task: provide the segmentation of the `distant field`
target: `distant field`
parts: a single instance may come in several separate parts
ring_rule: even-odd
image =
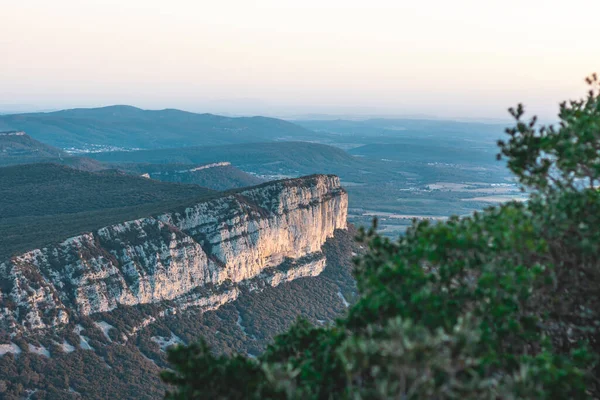
[[[476,197],[472,198],[462,199],[464,201],[478,202],[501,203],[509,201],[523,201],[527,200],[524,197],[520,196],[479,196],[481,197]]]
[[[299,125],[323,134],[323,142],[344,149],[367,165],[374,166],[360,177],[342,175],[342,179],[352,182],[346,186],[350,196],[349,220],[357,225],[370,225],[374,210],[379,222],[379,231],[391,237],[401,234],[411,222],[409,217],[430,218],[436,219],[452,215],[467,215],[498,202],[524,198],[516,186],[511,185],[510,175],[503,162],[496,161],[497,140],[504,136],[504,125],[498,124],[416,119],[369,119],[361,121],[341,120],[326,120],[294,121]]]

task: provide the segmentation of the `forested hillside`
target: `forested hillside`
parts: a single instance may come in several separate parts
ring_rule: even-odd
[[[169,182],[193,184],[215,190],[221,191],[257,185],[265,181],[257,176],[245,172],[233,166],[228,162],[200,164],[163,164],[133,163],[113,164],[115,168],[121,169],[126,172],[165,182]]]
[[[95,173],[75,170],[71,168],[55,164],[32,164],[0,168],[0,229],[2,236],[0,243],[0,259],[16,252],[31,249],[113,223],[134,219],[167,210],[172,207],[188,204],[211,195],[217,192],[197,186],[166,183],[128,175],[114,170]]]
[[[96,161],[88,158],[74,156],[61,149],[42,143],[32,138],[24,132],[20,131],[10,131],[4,132],[0,131],[0,167],[4,166],[35,163],[53,163],[67,165],[77,169],[88,171],[97,171],[108,168]]]

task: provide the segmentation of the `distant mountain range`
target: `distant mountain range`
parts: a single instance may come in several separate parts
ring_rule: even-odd
[[[55,112],[0,115],[0,130],[13,130],[24,131],[34,138],[48,144],[66,149],[73,148],[79,150],[96,150],[103,147],[140,148],[144,149],[201,145],[216,145],[285,140],[307,140],[315,138],[315,133],[290,122],[268,117],[245,117],[233,118],[210,114],[198,114],[174,109],[156,110],[143,110],[135,107],[118,105],[100,108],[61,110]]]

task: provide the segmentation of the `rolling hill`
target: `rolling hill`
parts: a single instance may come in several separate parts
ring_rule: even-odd
[[[141,151],[123,152],[97,153],[89,156],[99,161],[117,163],[141,163],[166,164],[178,163],[187,164],[202,164],[220,162],[229,162],[242,170],[265,175],[305,175],[315,173],[331,173],[336,174],[361,169],[367,164],[340,149],[322,144],[303,142],[268,142],[266,143],[252,143],[237,145],[192,147],[173,149],[162,149]]]
[[[142,175],[159,181],[192,184],[215,190],[221,191],[257,185],[264,182],[264,180],[243,171],[235,167],[228,163],[216,163],[200,165],[194,164],[147,164],[116,164],[117,168],[133,174]]]
[[[60,149],[44,144],[32,138],[23,131],[6,131],[4,132],[0,132],[0,162],[13,158],[18,160],[37,159],[57,158],[67,156],[65,152]]]
[[[58,148],[42,143],[34,139],[22,131],[7,131],[5,132],[0,132],[0,167],[12,165],[38,163],[53,163],[67,165],[73,168],[88,171],[98,171],[107,168],[95,160],[87,158],[73,156]]]
[[[210,114],[198,114],[174,109],[156,110],[144,110],[129,106],[111,106],[100,108],[62,110],[56,112],[0,115],[0,130],[16,130],[25,131],[37,140],[62,148],[73,148],[80,151],[122,148],[156,148],[229,144],[283,140],[303,140],[314,139],[316,135],[311,131],[289,122],[277,119],[264,117],[247,117],[233,118]]]
[[[264,182],[264,180],[240,170],[230,165],[220,165],[210,168],[210,166],[194,164],[151,164],[147,163],[137,164],[107,165],[91,158],[75,156],[55,147],[39,142],[20,130],[9,132],[0,132],[0,167],[24,164],[43,163],[49,163],[65,165],[75,169],[92,172],[110,169],[118,169],[133,175],[149,174],[152,179],[168,182],[195,184],[204,187],[219,191],[255,185]]]

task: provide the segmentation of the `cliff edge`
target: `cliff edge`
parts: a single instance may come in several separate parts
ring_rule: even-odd
[[[237,285],[259,279],[274,287],[281,282],[304,276],[316,276],[324,269],[325,261],[321,248],[327,239],[332,237],[336,229],[346,229],[348,198],[337,177],[328,175],[315,175],[306,177],[269,183],[225,194],[221,197],[204,201],[183,209],[113,225],[67,239],[59,244],[29,251],[0,263],[0,328],[15,333],[57,327],[67,324],[75,317],[110,311],[117,307],[171,301],[183,308],[193,304],[213,308],[238,297]]]

